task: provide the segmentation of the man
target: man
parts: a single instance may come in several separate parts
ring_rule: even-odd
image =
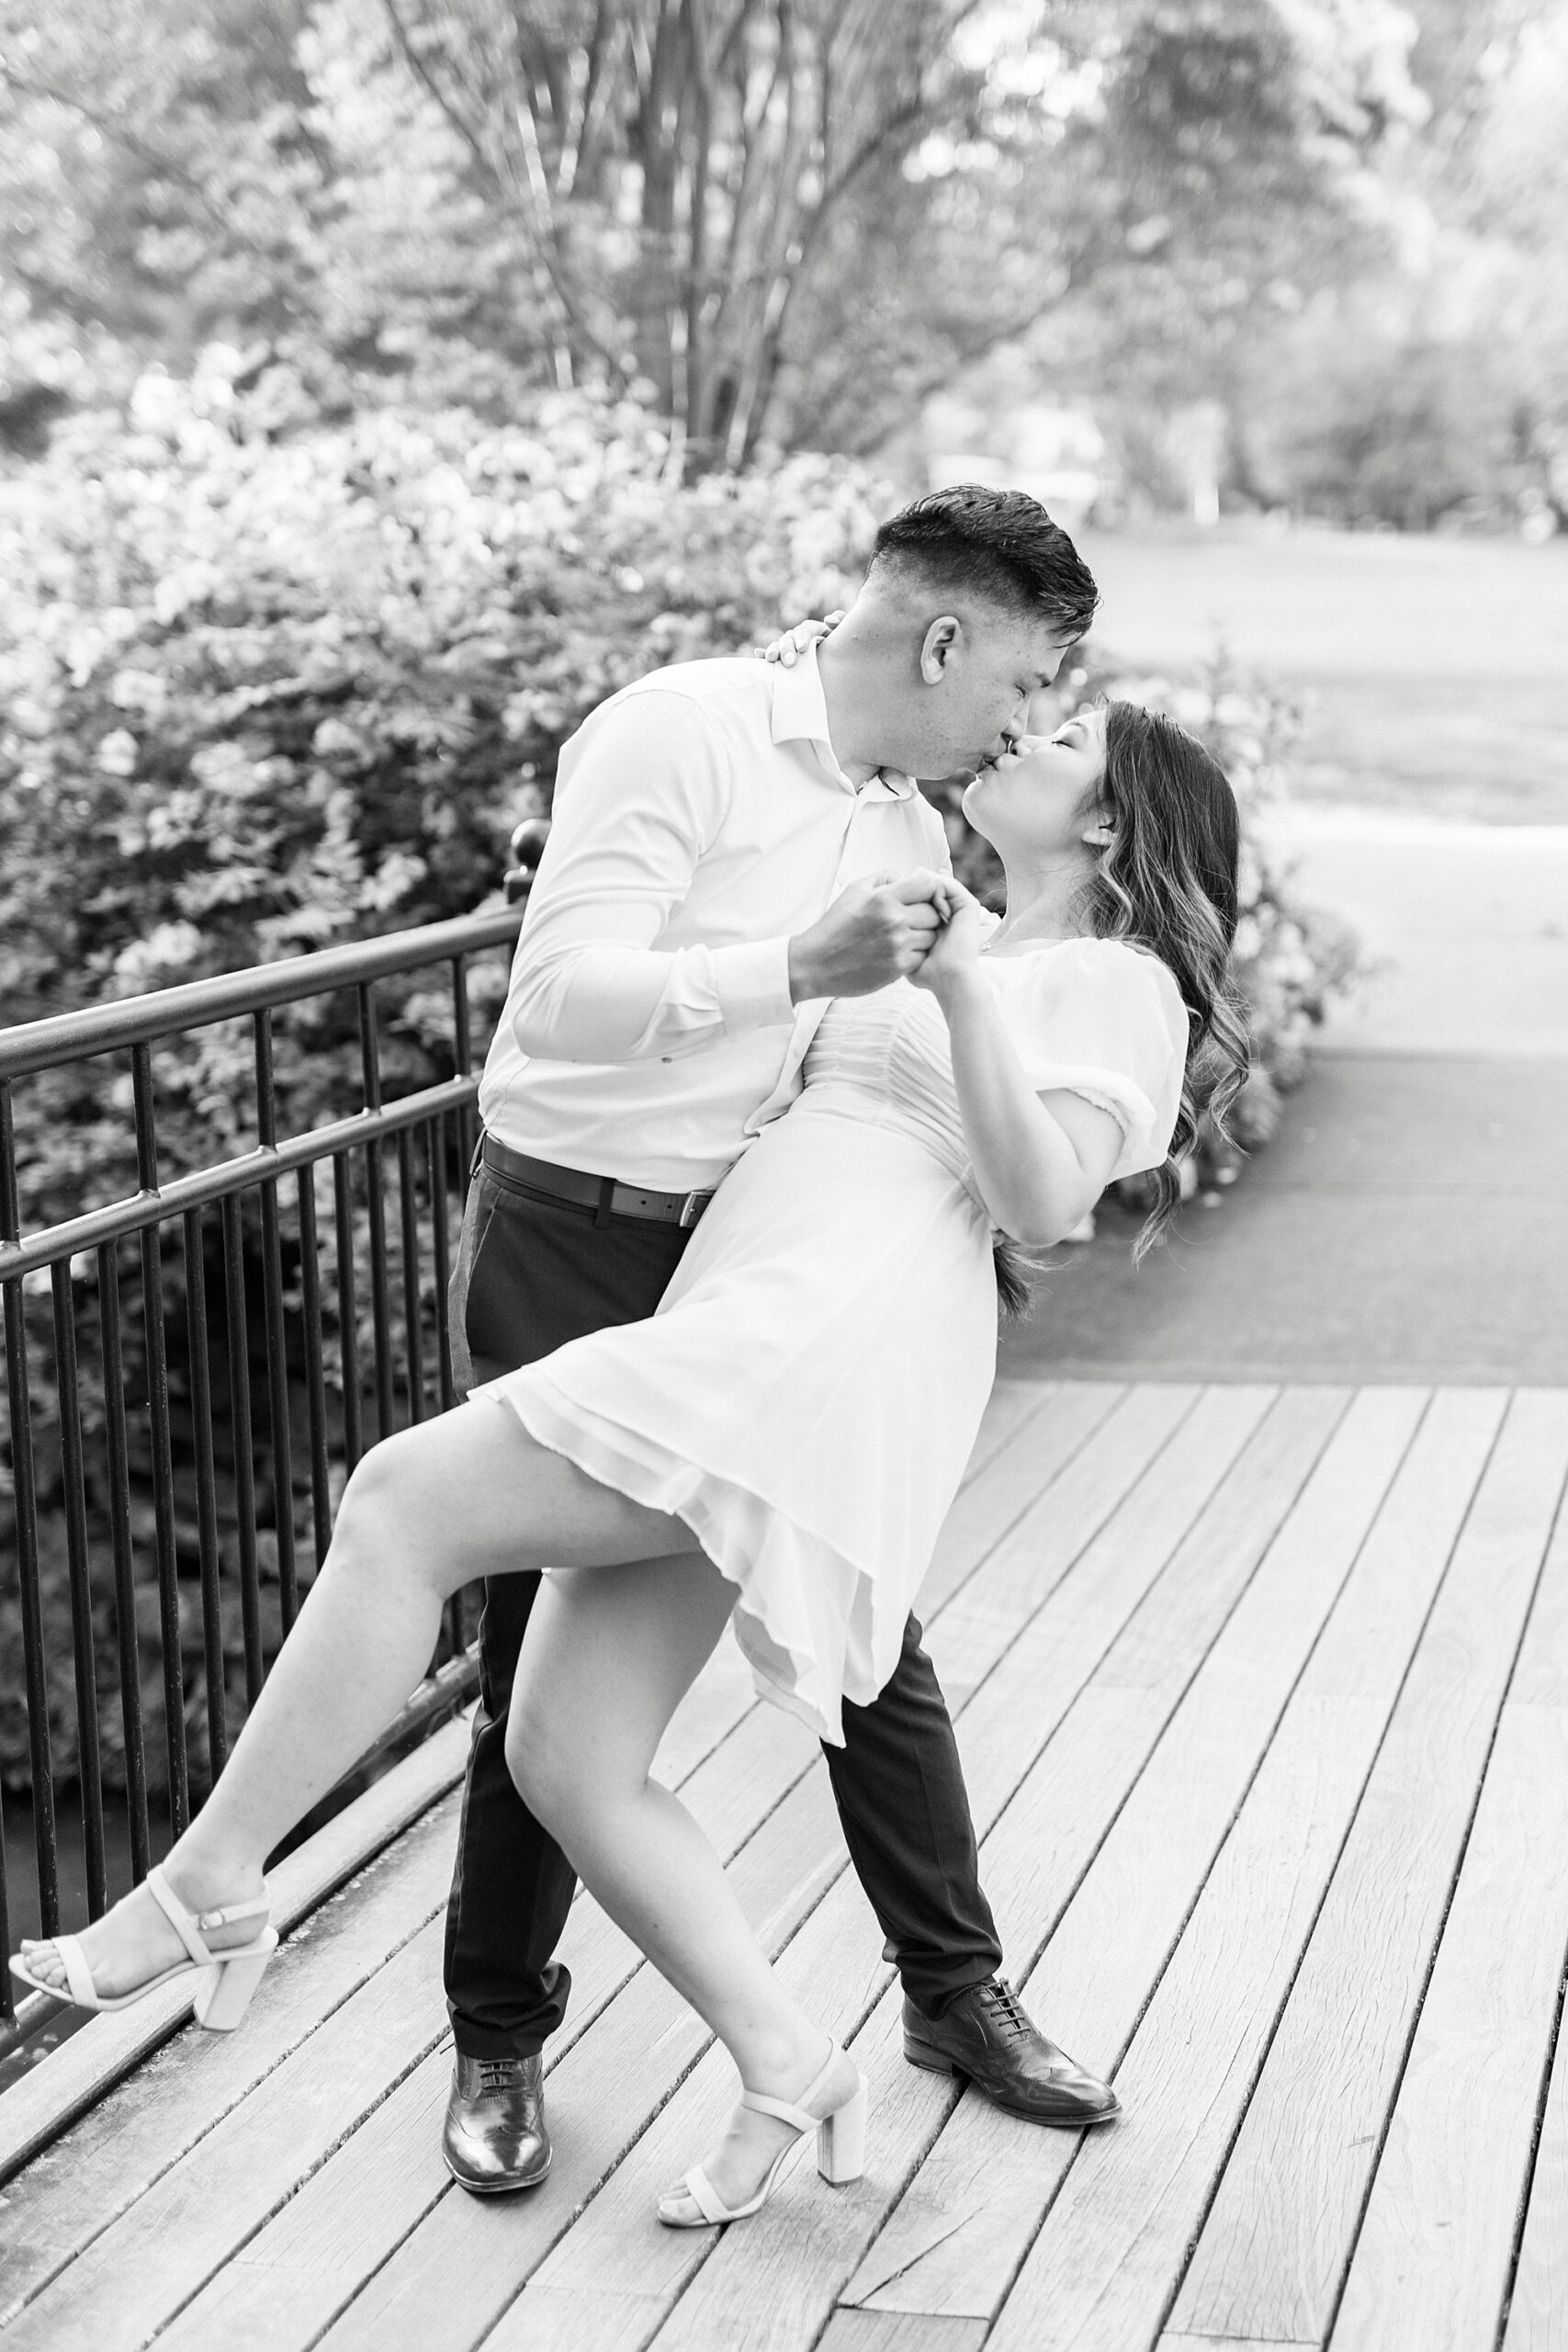
[[[937,930],[928,880],[949,863],[942,823],[910,780],[975,768],[1021,733],[1028,704],[1090,622],[1098,591],[1070,542],[1032,499],[970,487],[922,499],[884,526],[863,594],[831,638],[789,670],[737,659],[678,665],[644,679],[601,706],[562,751],[552,832],[536,882],[479,1099],[484,1132],[453,1283],[452,1325],[460,1385],[497,1376],[585,1332],[652,1315],[713,1189],[764,1123],[788,1107],[813,1030],[832,996],[871,993],[919,967]],[[825,1751],[848,1847],[905,1984],[905,2048],[912,2064],[964,2075],[1014,2113],[1077,2126],[1115,2114],[1115,2096],[1037,2032],[1004,1983],[952,1724],[913,1618],[896,1674],[870,1707],[844,1709],[845,1747]],[[481,1630],[481,1685],[446,1935],[446,1982],[457,2052],[443,2150],[456,2179],[478,2194],[535,2186],[550,2166],[539,2051],[564,2014],[570,1979],[553,1956],[574,1890],[572,1869],[516,1794],[504,1761],[506,1709],[537,1577],[519,1574],[489,1587]]]

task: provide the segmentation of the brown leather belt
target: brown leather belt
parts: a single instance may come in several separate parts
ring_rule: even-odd
[[[484,1167],[502,1182],[594,1211],[596,1223],[615,1216],[675,1225],[682,1229],[694,1226],[713,1198],[713,1190],[669,1193],[637,1188],[610,1178],[537,1159],[507,1147],[487,1132],[481,1139],[480,1155]]]

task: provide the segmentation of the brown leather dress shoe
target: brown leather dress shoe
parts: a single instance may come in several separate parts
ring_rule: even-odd
[[[452,2176],[467,2190],[479,2195],[502,2194],[539,2185],[549,2171],[553,2153],[544,2116],[541,2056],[498,2060],[470,2057],[457,2052],[443,2133],[443,2155]]]
[[[1035,2121],[1077,2128],[1107,2121],[1120,2112],[1120,2103],[1110,2086],[1090,2075],[1043,2034],[1023,2011],[1007,1981],[994,1978],[958,1995],[940,2019],[925,2016],[907,1996],[903,2007],[904,2052],[908,2062],[930,2071],[961,2075],[1005,2110]]]

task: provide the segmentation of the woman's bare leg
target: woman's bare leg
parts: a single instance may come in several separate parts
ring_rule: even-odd
[[[549,1577],[533,1609],[515,1680],[507,1736],[507,1759],[530,1809],[551,1831],[594,1896],[728,2046],[747,2087],[795,2102],[829,2061],[830,2041],[786,1995],[746,1921],[716,1853],[680,1799],[649,1777],[660,1737],[731,1615],[735,1592],[703,1554]],[[726,2204],[741,2204],[755,2192],[789,2130],[770,2118],[739,2109],[723,2144],[705,2164],[712,2183]],[[846,2059],[840,2096],[853,2086],[856,2072]]]
[[[531,1439],[511,1410],[483,1400],[391,1437],[366,1456],[348,1483],[329,1555],[219,1782],[164,1866],[172,1887],[193,1912],[241,1902],[261,1892],[264,1860],[298,1820],[342,1777],[401,1707],[430,1665],[445,1600],[468,1579],[554,1564],[617,1563],[695,1546],[682,1523],[633,1503]],[[148,1894],[139,1890],[83,1935],[84,1952],[101,1995],[128,1991],[184,1955],[172,1928]],[[23,1945],[35,1973],[64,1986],[64,1968],[47,1942]],[[214,1949],[254,1932],[248,1927],[234,1936],[214,1935]]]

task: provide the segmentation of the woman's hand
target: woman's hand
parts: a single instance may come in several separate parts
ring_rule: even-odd
[[[913,983],[941,996],[944,989],[976,972],[985,934],[985,910],[971,892],[952,875],[934,877],[930,899],[942,924],[919,967],[909,975]]]
[[[799,656],[807,652],[829,634],[845,616],[845,609],[839,609],[819,619],[806,619],[762,648],[753,650],[761,659],[792,669]]]

